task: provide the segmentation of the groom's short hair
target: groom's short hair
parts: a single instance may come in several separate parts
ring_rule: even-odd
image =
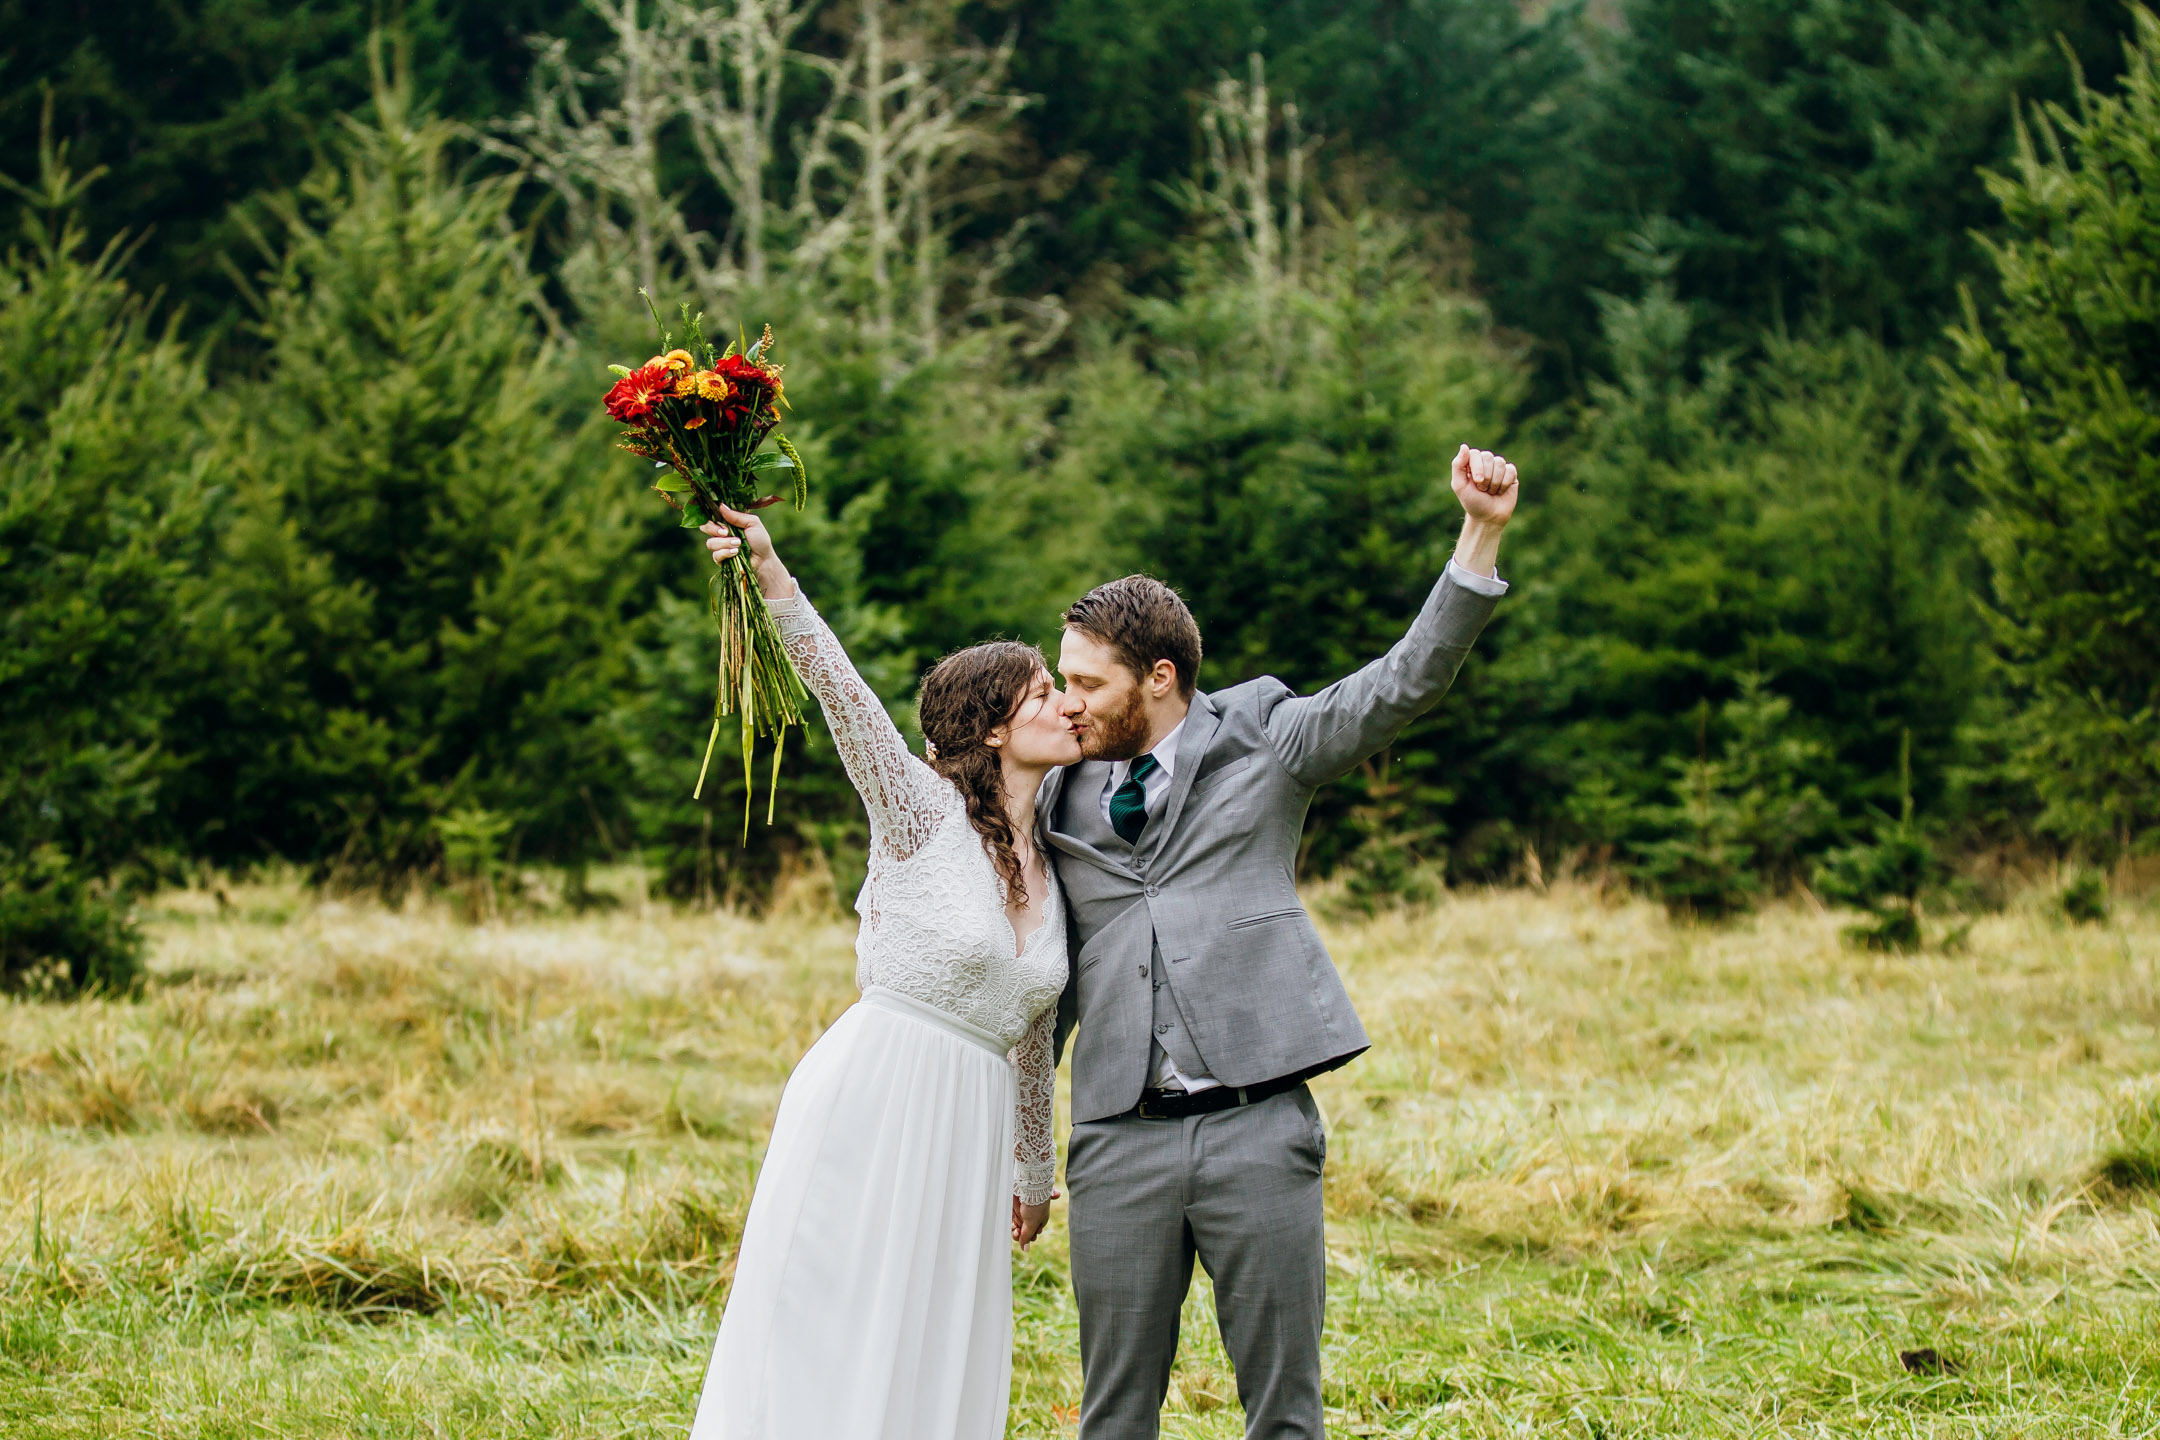
[[[1158,660],[1168,659],[1175,668],[1182,697],[1191,699],[1202,657],[1201,634],[1188,608],[1172,588],[1146,575],[1130,575],[1097,587],[1067,608],[1063,624],[1109,646],[1121,663],[1144,677]]]

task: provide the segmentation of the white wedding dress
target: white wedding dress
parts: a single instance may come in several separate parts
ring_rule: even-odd
[[[1005,913],[1005,890],[956,790],[914,755],[817,612],[800,595],[771,605],[792,661],[819,701],[849,775],[868,807],[871,837],[868,878],[858,899],[857,980],[864,993],[809,1050],[787,1081],[744,1228],[733,1281],[692,1429],[692,1440],[996,1440],[1004,1435],[1011,1381],[1010,1226],[1013,1196],[1038,1204],[1049,1197],[1054,1169],[1052,1024],[1067,972],[1064,908],[1053,878],[1039,927],[1021,943]]]

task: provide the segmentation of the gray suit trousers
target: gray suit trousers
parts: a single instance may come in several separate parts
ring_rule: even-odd
[[[1155,1440],[1178,1343],[1180,1311],[1197,1257],[1214,1283],[1218,1324],[1235,1371],[1251,1440],[1323,1440],[1320,1342],[1325,1310],[1325,1238],[1321,1190],[1326,1138],[1310,1091],[1301,1086],[1252,1105],[1179,1120],[1148,1120],[1126,1115],[1077,1124],[1071,1132],[1066,1170],[1073,1286],[1079,1302],[1084,1385],[1079,1440]]]

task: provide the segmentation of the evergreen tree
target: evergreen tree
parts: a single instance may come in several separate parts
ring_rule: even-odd
[[[1821,772],[1825,746],[1793,730],[1790,701],[1769,691],[1761,674],[1744,674],[1735,697],[1719,708],[1724,741],[1716,757],[1709,752],[1709,706],[1699,707],[1695,728],[1697,755],[1691,759],[1668,759],[1674,804],[1643,811],[1640,829],[1656,838],[1638,842],[1635,874],[1676,915],[1717,921],[1747,908],[1758,893],[1780,891],[1799,876],[1802,857],[1833,835],[1837,816],[1813,778]]]
[[[1310,693],[1385,653],[1415,615],[1452,552],[1462,516],[1446,480],[1449,458],[1464,439],[1496,434],[1516,391],[1511,358],[1489,340],[1482,311],[1446,287],[1444,272],[1410,226],[1370,214],[1323,228],[1287,289],[1270,290],[1211,243],[1190,250],[1188,282],[1178,299],[1137,303],[1134,330],[1075,376],[1077,401],[1060,467],[1075,478],[1110,475],[1128,507],[1111,526],[1126,548],[1119,558],[1178,587],[1199,621],[1207,648],[1201,683],[1212,690],[1268,673]],[[1362,865],[1398,877],[1444,861],[1442,814],[1455,777],[1440,740],[1460,720],[1446,707],[1409,728],[1391,752],[1318,799],[1310,859],[1322,871],[1355,849]]]
[[[2039,824],[2049,833],[2103,855],[2160,838],[2160,343],[2160,19],[2140,7],[2120,92],[2103,95],[2081,85],[2075,108],[2040,106],[2019,126],[2015,167],[1988,180],[2009,232],[1992,250],[2003,298],[1985,323],[1970,309],[1957,341],[1949,394],[1968,449],[1970,479],[1984,502],[1977,533],[1988,563],[1987,610],[2000,659],[2021,700],[2015,759],[2045,803]]]
[[[1937,877],[1941,864],[1916,822],[1910,785],[1909,738],[1901,751],[1900,777],[1903,783],[1898,816],[1894,821],[1879,811],[1873,818],[1871,839],[1830,853],[1816,872],[1817,889],[1831,902],[1851,905],[1869,913],[1871,921],[1846,928],[1845,939],[1867,948],[1900,951],[1916,950],[1921,942],[1920,899],[1923,889]]]
[[[139,944],[125,910],[129,892],[160,869],[159,793],[178,762],[164,724],[190,682],[193,576],[205,558],[208,514],[201,479],[203,376],[194,359],[149,325],[147,308],[120,277],[121,243],[90,250],[76,212],[97,171],[76,178],[47,128],[34,187],[7,182],[24,199],[23,244],[0,258],[0,369],[11,385],[0,415],[0,983],[126,984],[138,964]]]
[[[338,116],[365,105],[371,91],[365,47],[371,26],[384,20],[383,7],[360,0],[172,0],[172,4],[125,0],[91,10],[42,0],[0,0],[0,153],[29,154],[34,148],[42,105],[53,102],[61,134],[72,137],[77,164],[107,166],[109,180],[86,200],[82,221],[96,244],[121,231],[152,237],[137,264],[137,287],[163,293],[191,325],[213,326],[240,312],[220,259],[245,241],[232,210],[256,194],[299,183],[337,132]],[[590,29],[578,0],[406,0],[393,8],[397,26],[415,42],[418,87],[454,118],[476,120],[499,114],[519,95],[530,59],[524,37],[541,29],[582,39]]]
[[[187,817],[215,855],[287,855],[347,880],[392,883],[435,863],[442,817],[478,809],[509,817],[511,853],[574,858],[594,846],[593,810],[610,811],[619,768],[601,723],[625,674],[622,625],[642,584],[630,507],[647,497],[594,475],[608,455],[592,400],[598,367],[572,373],[540,338],[533,279],[505,222],[507,184],[458,178],[447,156],[453,128],[414,109],[409,82],[378,79],[373,120],[348,124],[336,157],[273,209],[283,225],[261,295],[267,375],[231,392],[221,462],[237,493],[218,581],[228,632],[235,637],[225,688],[191,717],[204,758],[186,800]]]
[[[1299,97],[1310,133],[1328,137],[1333,155],[1363,152],[1417,187],[1421,204],[1457,210],[1480,245],[1506,245],[1575,118],[1581,4],[1528,7],[1473,0],[1197,0],[1172,6],[1141,0],[1012,0],[989,13],[1018,29],[1015,81],[1040,99],[1020,116],[1042,160],[1038,186],[1015,197],[1049,219],[1040,245],[1043,284],[1068,294],[1083,311],[1115,310],[1124,291],[1160,296],[1175,289],[1189,225],[1173,189],[1199,166],[1202,146],[1190,97],[1222,73],[1243,73],[1249,53],[1260,53],[1284,90]],[[1545,274],[1537,282],[1576,291],[1580,278]]]
[[[2112,71],[2124,12],[2115,0],[1626,0],[1616,25],[1583,33],[1590,67],[1581,88],[1558,95],[1573,128],[1536,163],[1524,184],[1525,208],[1494,226],[1479,259],[1503,321],[1535,332],[1548,349],[1547,382],[1576,386],[1607,367],[1589,288],[1623,289],[1625,271],[1610,242],[1659,215],[1673,222],[1676,294],[1702,306],[1700,343],[1707,352],[1752,349],[1763,333],[1813,320],[1833,332],[1856,328],[1895,347],[1930,344],[1955,306],[1955,288],[1986,266],[1973,233],[1995,220],[1974,169],[2008,156],[2013,97],[2064,95],[2059,45],[2065,40],[2098,72]]]
[[[1772,342],[1756,364],[1692,359],[1702,310],[1677,296],[1670,255],[1650,234],[1633,253],[1648,282],[1638,299],[1605,298],[1605,332],[1618,374],[1591,387],[1591,403],[1542,425],[1525,473],[1545,477],[1511,542],[1510,571],[1525,582],[1489,632],[1491,694],[1463,717],[1478,754],[1464,793],[1468,812],[1512,816],[1554,842],[1610,846],[1625,836],[1586,829],[1570,815],[1633,813],[1660,802],[1663,778],[1699,755],[1695,717],[1706,701],[1715,716],[1759,672],[1790,705],[1792,733],[1824,747],[1813,779],[1841,814],[1894,802],[1899,734],[1913,731],[1922,795],[1939,793],[1972,688],[1972,637],[1959,587],[1965,552],[1946,485],[1942,428],[1913,364],[1859,335]]]

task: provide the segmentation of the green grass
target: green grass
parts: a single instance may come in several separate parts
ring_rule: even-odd
[[[1399,1435],[2137,1435],[2160,1432],[2160,913],[2119,898],[2106,926],[2066,926],[2039,895],[1974,925],[1960,953],[1890,957],[1842,947],[1837,916],[1787,907],[1723,931],[1677,930],[1651,909],[1562,890],[1471,893],[1329,934],[1377,1045],[1319,1091],[1330,1124],[1331,1294],[1327,1396],[1336,1433]],[[318,903],[290,885],[166,895],[152,913],[155,981],[138,1001],[0,1005],[0,1435],[13,1436],[604,1436],[678,1433],[688,1425],[764,1131],[792,1060],[853,997],[851,929],[811,903],[757,921],[644,907],[468,926],[439,911]],[[1016,1271],[1015,1435],[1067,1435],[1078,1384],[1074,1313],[1058,1221]],[[1233,1437],[1242,1420],[1200,1283],[1164,1426],[1175,1437]]]

